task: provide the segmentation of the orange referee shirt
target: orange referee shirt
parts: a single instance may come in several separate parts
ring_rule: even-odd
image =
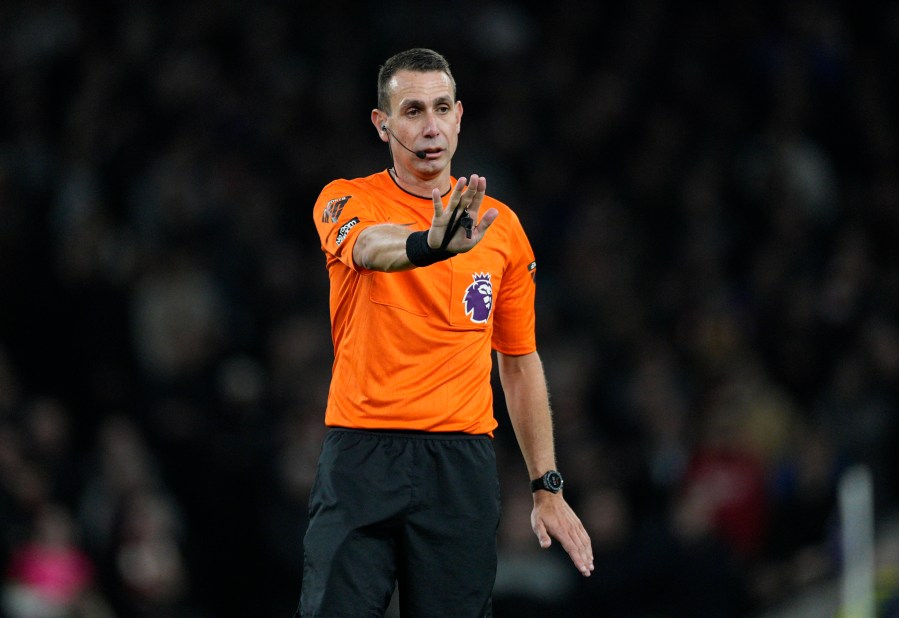
[[[411,231],[429,229],[433,213],[432,199],[414,196],[400,188],[386,170],[364,178],[334,181],[324,188],[315,205],[314,216],[330,278],[330,309],[334,357],[325,425],[351,428],[450,431],[489,435],[496,428],[490,379],[493,349],[513,356],[536,351],[534,302],[536,265],[533,251],[517,216],[508,206],[488,196],[483,199],[481,213],[492,207],[500,212],[484,238],[472,251],[426,267],[391,273],[369,271],[353,263],[352,254],[357,235],[368,226],[384,223],[408,225]]]

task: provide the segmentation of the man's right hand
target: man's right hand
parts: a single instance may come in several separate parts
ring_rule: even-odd
[[[479,221],[479,210],[486,192],[486,178],[473,174],[468,182],[465,177],[460,177],[452,191],[447,207],[443,206],[438,188],[433,190],[432,195],[434,206],[434,214],[428,236],[428,245],[435,250],[441,247],[450,224],[453,212],[458,206],[458,211],[453,226],[454,228],[465,210],[476,224],[472,226],[469,238],[463,225],[458,227],[445,249],[453,253],[466,253],[477,245],[499,213],[495,208],[488,209]]]

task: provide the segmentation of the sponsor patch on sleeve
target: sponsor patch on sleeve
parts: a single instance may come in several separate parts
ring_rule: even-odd
[[[536,269],[537,265],[536,261],[532,261],[528,266],[528,270],[531,276],[533,281],[536,282]]]
[[[348,221],[339,228],[335,241],[337,246],[341,245],[347,236],[350,231],[359,221],[359,217],[355,217]]]
[[[338,222],[340,216],[347,202],[352,196],[343,196],[343,197],[332,199],[327,203],[323,211],[322,220],[323,223],[334,223]]]

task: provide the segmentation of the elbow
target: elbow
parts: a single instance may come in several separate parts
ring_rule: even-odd
[[[543,366],[537,351],[521,355],[514,355],[498,354],[499,368],[501,376],[510,378],[524,375],[529,377],[542,374]]]
[[[366,234],[362,233],[359,237],[353,247],[352,255],[354,263],[359,267],[366,270],[376,270],[375,253],[373,249],[372,244],[368,239]]]

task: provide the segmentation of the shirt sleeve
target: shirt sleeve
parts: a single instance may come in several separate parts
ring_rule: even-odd
[[[534,253],[527,237],[516,215],[510,211],[512,223],[509,235],[509,259],[496,300],[492,345],[495,350],[508,355],[522,355],[536,351],[535,316],[536,265]]]
[[[370,199],[360,187],[344,180],[337,180],[327,185],[320,194],[314,206],[313,217],[323,251],[331,258],[337,259],[353,270],[357,270],[352,255],[354,245],[360,231],[376,223],[373,216]]]

